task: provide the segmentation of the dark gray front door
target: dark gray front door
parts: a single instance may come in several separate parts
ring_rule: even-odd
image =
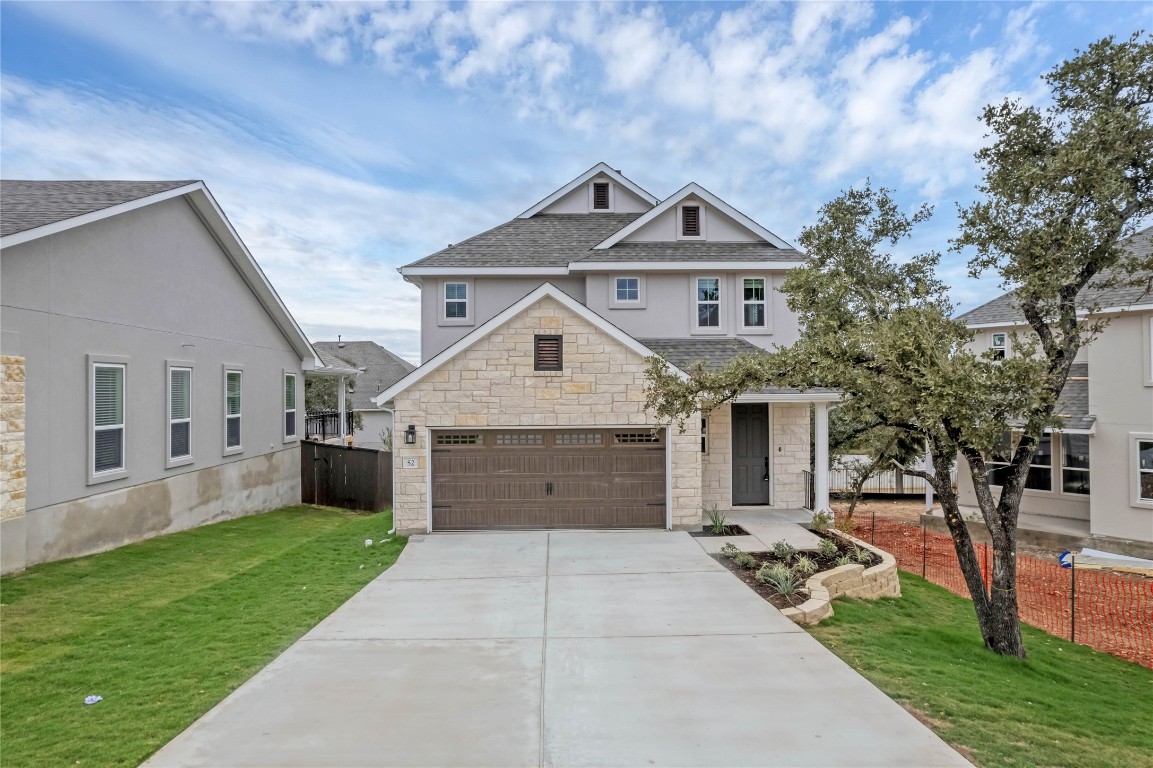
[[[769,503],[769,473],[768,404],[732,404],[733,463],[733,505],[761,505]]]

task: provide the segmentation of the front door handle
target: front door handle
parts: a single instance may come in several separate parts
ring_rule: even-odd
[[[769,458],[767,455],[764,460],[764,475],[762,479],[763,482],[769,482]]]

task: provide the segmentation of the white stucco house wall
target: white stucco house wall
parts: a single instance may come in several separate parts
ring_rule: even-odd
[[[379,404],[395,403],[395,517],[400,532],[525,528],[699,527],[704,507],[790,509],[806,508],[811,433],[816,447],[815,507],[828,508],[827,407],[841,398],[837,392],[774,389],[747,393],[687,423],[685,432],[661,423],[644,407],[646,358],[658,353],[683,373],[698,360],[715,367],[739,354],[791,344],[798,336],[797,321],[777,291],[787,272],[807,259],[786,241],[694,182],[661,200],[603,162],[586,171],[506,223],[400,268],[402,276],[421,290],[422,365],[373,399]]]

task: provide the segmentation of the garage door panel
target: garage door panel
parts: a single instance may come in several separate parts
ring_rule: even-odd
[[[489,484],[480,482],[452,481],[442,481],[438,487],[439,492],[437,495],[439,500],[448,501],[489,501]]]
[[[624,453],[612,455],[609,471],[616,475],[625,474],[658,474],[663,477],[665,466],[665,458],[663,452],[659,453],[646,450],[624,454]]]
[[[617,479],[610,484],[611,491],[608,497],[614,500],[626,500],[630,501],[637,500],[645,501],[664,498],[664,482],[663,478],[652,480],[629,480]]]
[[[523,480],[511,481],[496,480],[490,483],[492,501],[506,501],[529,500],[543,501],[547,499],[547,480],[541,479],[536,481],[527,481]]]
[[[487,472],[488,460],[485,455],[463,455],[447,453],[434,452],[432,456],[433,475],[437,477],[450,476],[463,476],[482,475]]]
[[[552,473],[552,468],[548,456],[542,453],[534,454],[527,454],[507,453],[502,451],[498,453],[494,452],[487,457],[488,463],[488,472],[492,474],[509,475],[547,475]]]

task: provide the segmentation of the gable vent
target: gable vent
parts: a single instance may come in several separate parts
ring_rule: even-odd
[[[682,235],[688,237],[700,237],[700,210],[699,206],[684,206],[682,209]]]
[[[593,184],[593,209],[598,210],[608,210],[610,206],[609,203],[609,184],[606,182],[597,182]]]
[[[562,336],[556,335],[536,335],[534,339],[534,370],[539,371],[562,371]]]

